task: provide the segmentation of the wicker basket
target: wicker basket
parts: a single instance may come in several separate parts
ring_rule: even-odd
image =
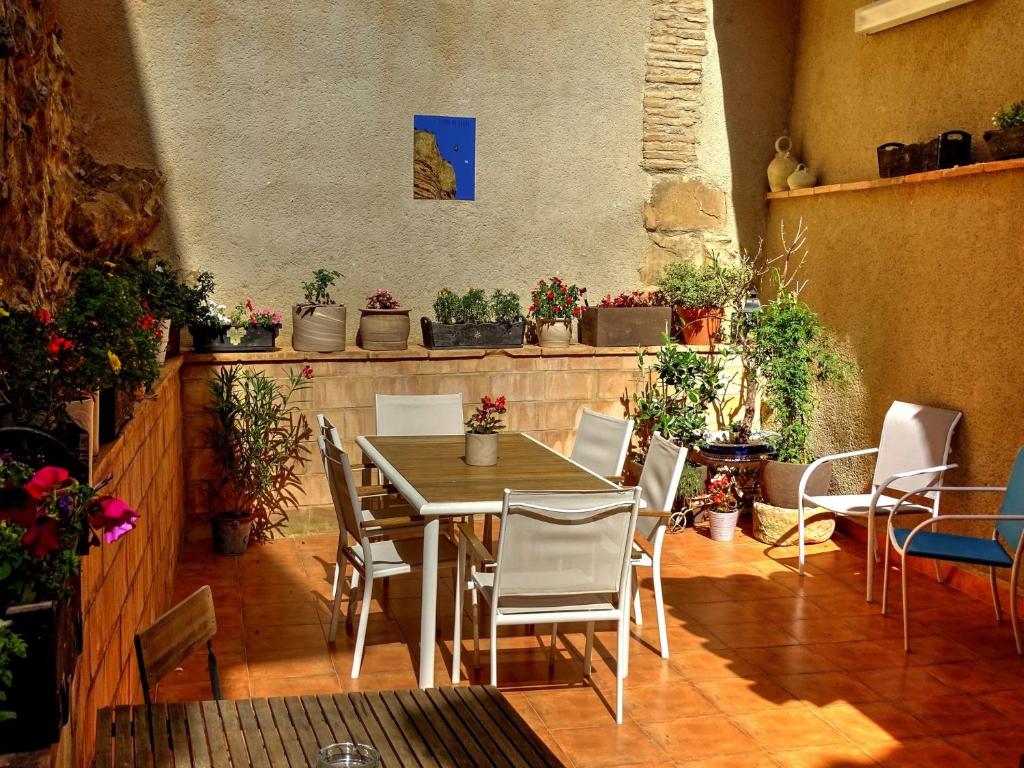
[[[756,501],[753,506],[753,537],[766,544],[778,546],[794,545],[798,543],[798,510],[773,506]],[[811,544],[824,542],[831,538],[835,529],[835,517],[833,513],[819,508],[805,509],[805,542]]]

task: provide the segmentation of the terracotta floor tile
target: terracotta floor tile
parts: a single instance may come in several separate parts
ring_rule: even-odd
[[[708,625],[711,632],[727,646],[736,649],[795,645],[799,642],[783,628],[762,619],[762,621],[737,624],[733,623],[717,625],[712,623]]]
[[[155,701],[170,702],[180,702],[213,699],[213,694],[210,682],[196,682],[176,684],[172,683],[162,684],[158,686],[155,696]],[[249,685],[248,679],[233,681],[221,681],[222,697],[229,699],[243,699],[252,697]]]
[[[767,710],[777,710],[788,707],[803,708],[802,704],[786,690],[768,678],[732,678],[728,679],[703,681],[694,683],[695,688],[722,711],[730,714],[755,712]]]
[[[1024,738],[1019,726],[1010,729],[959,735],[946,737],[947,741],[968,753],[987,765],[1004,765],[1009,766],[1020,765],[1024,758]]]
[[[324,674],[305,676],[277,678],[260,674],[253,676],[250,684],[253,697],[296,696],[338,692],[340,686],[338,676],[334,674]]]
[[[783,628],[790,632],[800,643],[845,642],[868,639],[863,633],[840,618],[819,618],[821,619],[798,620],[782,624]]]
[[[904,709],[891,702],[876,702],[870,703],[829,705],[817,709],[817,713],[856,744],[926,736],[931,732],[927,726]]]
[[[944,636],[935,634],[925,634],[923,635],[910,635],[911,651],[907,655],[905,650],[902,636],[877,640],[879,643],[896,651],[904,653],[908,666],[939,664],[960,661],[981,659],[977,654],[966,645],[955,641]]]
[[[705,649],[671,654],[670,663],[686,679],[692,681],[710,680],[737,677],[751,677],[760,675],[758,668],[742,657],[738,651],[730,649]]]
[[[852,745],[835,744],[831,745],[776,752],[772,752],[771,756],[777,763],[785,768],[857,768],[861,766],[877,766],[875,760],[861,750]]]
[[[947,735],[999,729],[1005,725],[1005,721],[989,707],[975,697],[961,694],[911,699],[893,702],[927,725],[933,733]]]
[[[537,714],[544,726],[553,731],[569,728],[577,728],[595,726],[606,726],[614,722],[614,697],[610,701],[598,691],[588,686],[540,691],[522,694]]]
[[[835,744],[849,745],[848,741],[838,730],[806,708],[794,709],[790,708],[776,711],[731,715],[731,719],[760,746],[769,751],[779,751],[797,747],[820,746]]]
[[[874,669],[901,668],[908,665],[906,653],[871,640],[847,642],[812,644],[805,646],[810,650],[827,659],[841,669],[852,672]]]
[[[717,757],[736,754],[758,753],[763,752],[757,744],[728,718],[722,715],[689,718],[684,725],[677,722],[669,722],[653,724],[641,724],[641,728],[650,736],[651,740],[657,744],[675,760]]]
[[[624,695],[625,713],[639,723],[655,723],[669,721],[680,722],[687,718],[706,715],[719,714],[718,708],[694,685],[681,681],[668,689],[662,686],[645,686],[628,689]]]
[[[675,763],[682,768],[778,768],[779,763],[766,752],[748,752],[740,754],[729,755],[693,760],[683,760]]]
[[[940,766],[944,768],[981,768],[985,763],[980,762],[967,752],[940,738],[924,738],[904,741],[896,744],[889,742],[863,746],[864,750],[880,764],[886,768],[922,768],[922,766]]]
[[[999,663],[981,660],[932,665],[923,668],[948,687],[968,693],[981,694],[1016,689],[1024,687],[1024,662],[1014,659]]]
[[[670,757],[634,723],[628,722],[618,727],[599,726],[551,731],[555,740],[578,768],[599,768],[635,764],[652,764]]]
[[[978,697],[978,700],[1012,721],[1024,723],[1024,689],[1015,689],[988,694]]]
[[[857,679],[879,694],[882,698],[896,700],[910,698],[923,698],[931,696],[942,696],[950,693],[950,689],[920,667],[910,667],[899,669],[868,670],[857,673]]]
[[[819,706],[837,702],[856,703],[878,700],[879,695],[869,688],[855,675],[839,672],[825,672],[795,675],[776,676],[775,681],[795,696],[809,704]]]
[[[739,649],[738,653],[741,657],[757,667],[763,675],[772,675],[801,674],[818,672],[837,671],[838,667],[822,655],[815,652],[805,645],[792,645],[766,648]]]
[[[757,602],[746,601],[742,602],[710,603],[685,606],[685,613],[693,618],[696,622],[706,625],[718,625],[730,623],[748,623],[764,620]]]
[[[252,604],[248,603],[243,603],[243,619],[247,627],[261,628],[262,627],[303,624],[319,625],[320,619],[314,603],[310,601],[302,601],[296,602],[290,601],[283,603]]]
[[[808,598],[796,596],[768,599],[755,602],[754,609],[761,618],[777,623],[782,624],[792,621],[821,618],[828,618],[828,614]]]

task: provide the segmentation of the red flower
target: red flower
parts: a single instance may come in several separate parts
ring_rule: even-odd
[[[22,543],[35,558],[42,558],[61,548],[61,544],[59,535],[60,531],[57,521],[47,516],[43,515],[38,517],[26,531],[22,539]]]
[[[154,325],[155,319],[152,314],[146,314],[140,323],[140,328],[148,330]]]
[[[111,543],[130,531],[134,529],[139,516],[134,510],[121,500],[108,496],[100,497],[89,516],[89,523],[96,529],[103,532],[103,538],[106,543]]]
[[[536,309],[536,305],[535,304],[531,304],[527,312],[531,314],[534,313]]]
[[[72,343],[67,339],[57,334],[51,332],[49,341],[46,348],[48,354],[54,357],[58,356],[63,351],[67,351],[72,349]]]
[[[563,285],[561,285],[561,292],[563,295],[567,293],[568,291],[567,286]]]
[[[307,364],[303,367],[302,371],[302,375],[305,379],[309,380],[313,378],[313,370],[311,366]]]
[[[48,310],[44,308],[39,308],[35,313],[35,318],[41,323],[45,325],[49,325],[52,321],[52,315]]]
[[[251,312],[255,312],[255,310],[254,306],[251,301],[251,299],[247,299],[245,303],[246,308]]]
[[[580,309],[579,307],[575,307],[572,311],[573,315],[578,317],[580,313]]]
[[[27,528],[31,525],[37,516],[37,501],[33,498],[22,488],[12,488],[3,490],[0,500],[0,520],[6,520],[22,527]]]
[[[553,299],[555,298],[555,294],[553,292],[549,291],[547,294],[547,298],[549,299]]]
[[[506,397],[500,395],[496,402],[498,409],[505,408],[506,404]]]
[[[492,398],[489,396],[484,396],[482,399],[482,403],[485,405],[490,405],[492,402]]]
[[[38,500],[43,498],[53,490],[68,480],[70,474],[66,469],[50,466],[39,469],[24,487],[25,491],[33,498]]]

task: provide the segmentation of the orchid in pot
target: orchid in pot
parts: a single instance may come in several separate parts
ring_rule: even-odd
[[[0,722],[0,742],[11,751],[38,749],[55,741],[68,716],[67,701],[76,659],[81,650],[81,607],[78,587],[82,558],[92,547],[115,542],[136,527],[139,516],[126,502],[102,492],[110,478],[94,486],[78,482],[65,468],[47,465],[35,471],[9,454],[0,454],[0,620],[4,620],[8,647],[18,649],[23,643],[25,652],[2,655],[6,666],[0,665],[3,707],[10,716]]]
[[[494,466],[498,460],[498,433],[506,427],[499,418],[507,412],[505,395],[494,398],[486,396],[481,399],[481,404],[465,423],[467,429],[466,438],[466,450],[465,461],[469,466]]]

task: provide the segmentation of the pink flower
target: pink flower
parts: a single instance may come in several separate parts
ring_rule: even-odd
[[[90,524],[96,529],[103,532],[103,538],[106,543],[112,543],[133,529],[139,517],[137,513],[123,501],[109,496],[99,497],[89,517]]]
[[[282,317],[280,313],[274,313],[273,316],[273,323],[276,324],[280,324],[282,320]]]
[[[313,368],[308,364],[303,367],[302,372],[303,377],[308,380],[312,379],[314,374]]]
[[[66,469],[50,466],[46,466],[37,471],[25,486],[25,490],[32,498],[40,500],[53,490],[69,479],[69,473]]]
[[[42,558],[61,548],[59,525],[55,519],[43,515],[38,517],[26,531],[22,539],[22,543],[35,558]]]

